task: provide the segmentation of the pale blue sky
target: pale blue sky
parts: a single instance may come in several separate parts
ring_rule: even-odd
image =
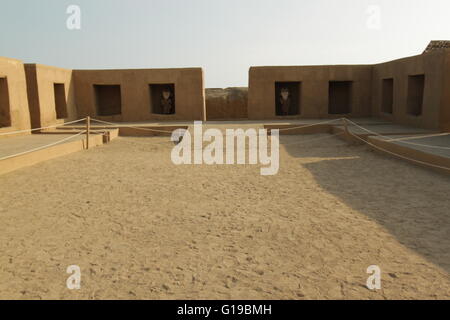
[[[248,80],[248,70],[249,66],[266,65],[363,64],[380,62],[421,53],[431,39],[450,39],[450,0],[444,0],[156,0],[0,0],[0,56],[12,57],[25,61],[78,69],[194,67],[204,67],[207,87],[247,86]],[[66,25],[66,9],[71,3],[81,7],[81,30],[67,30]],[[381,29],[373,29],[366,27],[369,16],[368,9],[370,5],[378,5],[381,10]]]

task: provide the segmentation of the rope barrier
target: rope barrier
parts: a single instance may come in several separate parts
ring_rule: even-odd
[[[115,123],[97,119],[91,118],[92,121],[96,121],[97,122],[106,124],[119,127],[125,127],[132,128],[145,131],[150,131],[164,133],[172,133],[172,131],[157,130],[157,129],[144,128],[136,126],[129,125],[125,125],[122,123]],[[310,127],[318,125],[320,125],[342,120],[342,118],[338,118],[340,119],[334,119],[327,121],[320,122],[312,124],[307,124],[295,127],[290,128],[278,129],[280,131],[284,131],[293,130],[297,129]]]
[[[385,149],[374,144],[356,135],[350,131],[348,131],[350,135],[351,135],[365,143],[381,151],[392,155],[399,158],[410,161],[420,164],[436,168],[445,170],[450,171],[450,168],[442,166],[436,165],[426,162],[414,159],[404,156],[398,154]]]
[[[326,136],[322,137],[305,140],[297,142],[289,143],[280,143],[280,145],[285,146],[295,145],[299,144],[303,144],[309,142],[322,140],[329,139],[334,137],[339,136],[344,134],[344,132],[339,132],[341,133],[330,134],[326,134]],[[145,142],[134,140],[129,142],[136,144],[149,146],[162,145],[169,145],[169,143],[157,143],[153,142],[150,144]],[[193,150],[204,150],[204,147],[200,148],[190,148]],[[234,136],[237,137],[239,136]]]
[[[319,122],[312,124],[307,125],[303,125],[295,127],[290,128],[278,129],[280,132],[285,131],[299,129],[311,127],[318,125],[320,125],[330,123],[337,121],[340,121],[345,118],[338,118],[340,119],[335,119],[327,121]]]
[[[417,137],[411,137],[394,139],[365,128],[346,118],[340,118],[321,122],[282,129],[277,129],[280,131],[285,131],[305,128],[334,122],[343,120],[373,135],[384,138],[386,142],[393,142],[398,141],[402,143],[432,148],[445,149],[449,151],[450,147],[444,147],[421,144],[410,142],[404,140],[409,140],[432,137],[449,135],[450,133],[444,133],[428,135]],[[346,130],[349,134],[374,148],[397,157],[420,164],[450,171],[450,168],[432,164],[400,155],[380,147],[360,137],[347,129]],[[0,158],[0,161],[37,151],[65,142],[88,132],[86,129],[74,135],[46,145],[16,154]],[[124,127],[133,128],[139,130],[156,132],[172,134],[172,131],[169,131],[146,128],[130,125],[125,125],[91,118],[90,120],[116,127]],[[60,127],[86,120],[89,118],[85,118],[61,124],[32,129],[23,130],[5,133],[1,133],[0,136],[26,132],[30,132],[47,129]],[[298,144],[325,139],[344,134],[346,132],[339,132],[341,133],[330,134],[325,137],[316,138],[287,144],[282,144],[285,146]],[[92,133],[95,134],[103,134],[105,133],[94,129]]]
[[[450,135],[450,133],[443,133],[439,134],[435,134],[429,135],[417,136],[407,137],[394,139],[390,139],[387,141],[398,141],[415,140],[425,138],[434,137]]]
[[[144,128],[130,125],[125,125],[117,123],[109,122],[92,118],[90,119],[93,121],[95,121],[101,123],[108,124],[115,127],[120,127],[118,128],[124,127],[133,128],[139,130],[156,132],[163,133],[167,133],[172,134],[172,131],[157,130],[157,129]]]
[[[331,134],[327,134],[325,137],[321,137],[312,139],[305,140],[297,142],[284,144],[280,144],[280,145],[287,146],[291,145],[302,144],[307,142],[323,140],[338,136],[344,134],[344,132],[340,132],[340,133]]]
[[[437,149],[450,150],[450,147],[446,147],[436,146],[424,144],[416,143],[400,140],[401,138],[397,139],[393,139],[391,138],[365,128],[348,119],[344,119],[347,121],[357,127],[367,132],[386,139],[387,142],[394,141],[392,142],[398,141],[402,142],[401,143],[424,147],[433,148]],[[439,133],[441,134],[436,134],[419,137],[409,137],[412,139],[418,139],[428,137],[442,136],[449,135],[450,133]],[[408,139],[409,138],[402,138],[404,139]]]
[[[85,133],[87,131],[83,131],[71,136],[43,146],[39,147],[26,151],[12,155],[0,158],[0,161],[16,157],[22,155],[37,151],[53,146],[72,139]]]
[[[53,128],[60,127],[78,122],[86,120],[86,118],[82,118],[84,119],[75,120],[70,122],[67,122],[62,124],[49,126],[45,127],[30,129],[21,130],[17,131],[2,133],[0,133],[0,136],[7,135],[9,135],[19,133],[31,132],[39,130],[43,130]]]

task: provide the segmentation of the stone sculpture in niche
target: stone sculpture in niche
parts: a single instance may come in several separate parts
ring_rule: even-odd
[[[163,113],[166,114],[173,114],[174,112],[173,107],[173,103],[172,94],[170,90],[164,90],[162,93],[161,105]]]
[[[291,103],[291,99],[289,90],[286,88],[282,88],[280,94],[280,98],[281,112],[283,116],[285,116],[289,114],[289,110]]]

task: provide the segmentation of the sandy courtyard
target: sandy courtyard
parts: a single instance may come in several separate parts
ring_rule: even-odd
[[[169,159],[172,145],[167,138],[120,138],[107,145],[35,165],[0,177],[0,299],[10,299],[324,299],[450,299],[450,178],[409,164],[370,152],[364,146],[352,146],[334,137],[319,140],[327,135],[282,136],[279,175],[261,177],[258,166],[174,166]],[[369,265],[379,265],[382,271],[382,290],[372,292],[365,287]],[[76,264],[81,267],[81,290],[71,290],[66,288],[67,266]]]

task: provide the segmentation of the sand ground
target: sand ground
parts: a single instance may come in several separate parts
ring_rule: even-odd
[[[323,135],[283,136],[279,175],[266,177],[259,175],[259,166],[174,166],[169,159],[173,145],[165,138],[119,138],[108,145],[66,156],[0,176],[0,299],[11,299],[316,299],[450,299],[450,178],[418,167],[371,152],[362,146],[352,146],[334,137]],[[371,291],[366,288],[367,267],[376,264],[382,269],[382,290]],[[74,264],[81,266],[81,290],[68,290],[66,267]]]

